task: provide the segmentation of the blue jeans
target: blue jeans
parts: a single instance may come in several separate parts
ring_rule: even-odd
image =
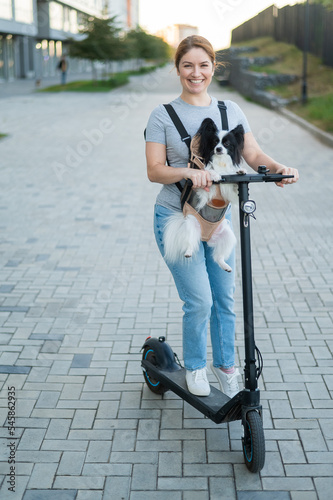
[[[178,292],[179,296],[184,303],[183,308],[183,356],[185,368],[191,371],[204,368],[206,364],[207,352],[207,331],[209,321],[213,356],[213,366],[227,369],[233,367],[235,362],[235,351],[234,347],[235,335],[235,315],[233,310],[234,302],[233,298],[235,286],[234,282],[235,250],[227,261],[234,270],[230,273],[223,271],[213,259],[212,250],[205,242],[201,242],[198,253],[191,257],[172,264],[165,262],[172,273]],[[164,258],[163,233],[167,218],[174,212],[160,205],[155,205],[154,222],[154,228],[155,236],[159,250]],[[231,221],[231,213],[230,206],[225,217]]]

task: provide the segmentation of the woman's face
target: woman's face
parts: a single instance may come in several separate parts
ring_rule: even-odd
[[[187,52],[181,59],[177,71],[178,76],[180,76],[180,81],[184,91],[186,91],[192,94],[198,94],[205,92],[211,82],[214,72],[214,65],[206,51],[203,49],[198,47],[194,47]]]

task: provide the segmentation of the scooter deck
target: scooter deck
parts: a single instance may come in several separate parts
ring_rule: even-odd
[[[147,360],[142,360],[142,365],[146,370],[149,375],[176,394],[216,423],[226,422],[241,419],[241,404],[242,392],[238,393],[235,397],[231,399],[219,390],[210,385],[211,391],[210,396],[198,396],[194,395],[188,391],[185,376],[186,370],[180,367],[179,370],[173,371],[162,370],[151,363]]]

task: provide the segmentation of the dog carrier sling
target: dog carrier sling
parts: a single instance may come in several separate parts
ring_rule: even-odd
[[[202,241],[208,241],[217,227],[224,218],[229,203],[220,196],[211,200],[212,201],[197,212],[196,208],[198,201],[196,192],[187,180],[183,187],[180,182],[175,183],[181,194],[181,207],[185,216],[190,214],[196,217],[201,227],[201,237]],[[186,143],[189,149],[189,168],[205,169],[205,165],[202,160],[202,158],[198,155],[199,137],[195,135],[192,140],[171,104],[165,104],[164,106],[181,137],[181,140]],[[218,106],[220,110],[223,130],[228,130],[228,122],[225,103],[222,101],[218,101]]]

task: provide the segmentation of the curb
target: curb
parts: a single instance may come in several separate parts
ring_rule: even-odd
[[[288,118],[293,122],[297,124],[308,131],[312,134],[318,139],[326,145],[333,148],[333,135],[323,131],[292,112],[284,108],[277,108],[276,111],[282,114]]]

